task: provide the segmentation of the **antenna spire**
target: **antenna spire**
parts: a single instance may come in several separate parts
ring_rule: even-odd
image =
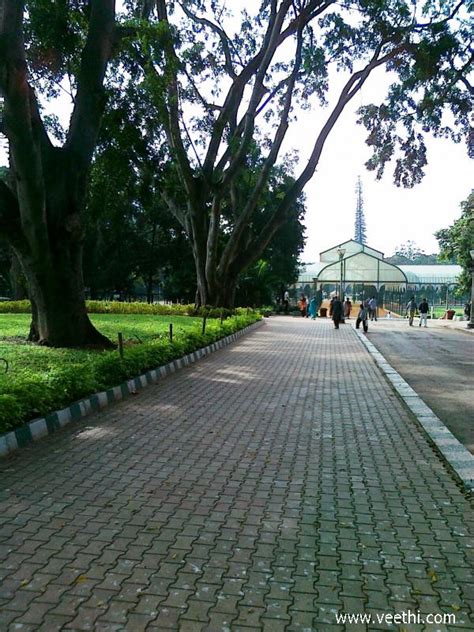
[[[356,194],[356,204],[355,225],[355,229],[354,240],[362,244],[366,244],[366,227],[364,211],[364,206],[362,190],[362,185],[361,178],[362,177],[358,176],[357,182],[355,190]]]

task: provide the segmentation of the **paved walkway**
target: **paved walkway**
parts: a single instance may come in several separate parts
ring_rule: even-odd
[[[0,545],[1,549],[0,630],[209,630],[214,631],[451,630],[472,629],[472,577],[468,563],[468,525],[473,519],[466,499],[370,358],[350,326],[334,331],[329,323],[277,317],[237,343],[143,391],[138,395],[1,462]],[[376,618],[389,613],[406,617],[408,613],[450,613],[456,617],[456,625],[389,625]],[[365,613],[373,617],[373,624],[336,625],[338,613]]]

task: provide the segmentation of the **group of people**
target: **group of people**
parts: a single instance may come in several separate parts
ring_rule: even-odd
[[[339,330],[339,326],[346,319],[350,318],[353,306],[351,301],[348,296],[343,303],[336,294],[330,301],[329,310],[329,317],[333,320],[335,328]],[[356,320],[356,328],[359,329],[362,323],[364,332],[368,332],[368,320],[377,321],[377,298],[374,296],[360,303]],[[406,307],[406,315],[409,320],[409,325],[412,326],[416,315],[420,316],[419,326],[427,327],[428,314],[430,309],[427,299],[425,297],[418,305],[414,295],[412,296]],[[301,294],[298,304],[299,311],[303,317],[315,319],[321,302],[314,295],[309,302],[305,295]],[[289,293],[285,291],[284,305],[287,312],[289,301]],[[469,319],[470,311],[470,304],[469,309],[465,309],[465,314]],[[387,317],[391,317],[389,312]]]
[[[303,318],[304,317],[310,317],[314,320],[316,318],[319,305],[316,296],[313,296],[309,302],[304,294],[301,294],[300,300],[298,302],[298,307]]]
[[[348,296],[343,303],[336,294],[330,301],[329,310],[329,317],[333,320],[335,328],[339,330],[339,326],[345,319],[349,319],[351,315],[353,304]],[[359,329],[361,322],[366,333],[368,330],[368,320],[377,320],[377,301],[375,297],[371,297],[360,304],[356,322],[356,328]],[[298,304],[299,311],[303,317],[315,319],[316,318],[319,306],[317,298],[314,295],[309,302],[305,295],[301,294]]]
[[[412,296],[406,307],[406,314],[409,319],[409,325],[412,326],[413,324],[415,315],[419,314],[420,317],[419,326],[427,327],[427,322],[429,310],[429,305],[427,299],[423,298],[420,304],[418,306],[414,296]]]
[[[348,297],[342,302],[337,295],[330,300],[330,309],[329,314],[334,323],[335,329],[339,329],[340,323],[347,319],[349,319],[352,311],[352,303]],[[375,297],[372,297],[360,303],[356,321],[356,329],[359,329],[361,324],[362,324],[364,332],[368,332],[368,320],[377,320],[377,301]]]

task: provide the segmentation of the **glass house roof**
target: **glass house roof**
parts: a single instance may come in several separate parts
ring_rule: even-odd
[[[355,240],[349,240],[320,253],[320,261],[324,263],[339,261],[339,250],[344,248],[344,258],[360,252],[365,252],[382,260],[385,254]]]
[[[403,271],[399,268],[376,257],[366,252],[358,252],[342,259],[343,277],[346,284],[353,283],[384,284],[405,284],[407,280]],[[339,260],[329,264],[320,270],[317,278],[319,282],[339,282],[341,275],[341,263]]]
[[[342,259],[344,283],[348,284],[353,283],[407,285],[426,285],[435,284],[440,285],[455,284],[462,269],[457,265],[395,265],[385,261],[383,253],[353,240],[349,240],[320,253],[320,262],[310,264],[301,269],[298,280],[301,285],[316,281],[320,283],[339,283],[341,278],[341,260],[339,256],[340,250],[345,251]]]

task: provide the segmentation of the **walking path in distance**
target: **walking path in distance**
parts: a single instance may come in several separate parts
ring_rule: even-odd
[[[468,528],[474,520],[467,500],[408,412],[385,380],[349,324],[335,331],[329,322],[273,317],[254,333],[137,395],[0,462],[0,573],[0,630],[211,630],[318,631],[345,630],[472,630],[472,576],[467,555],[472,551]],[[409,611],[423,616],[447,613],[456,617],[456,625],[389,625],[376,619],[387,614],[400,615]],[[374,617],[371,625],[337,625],[336,615],[362,613]]]

